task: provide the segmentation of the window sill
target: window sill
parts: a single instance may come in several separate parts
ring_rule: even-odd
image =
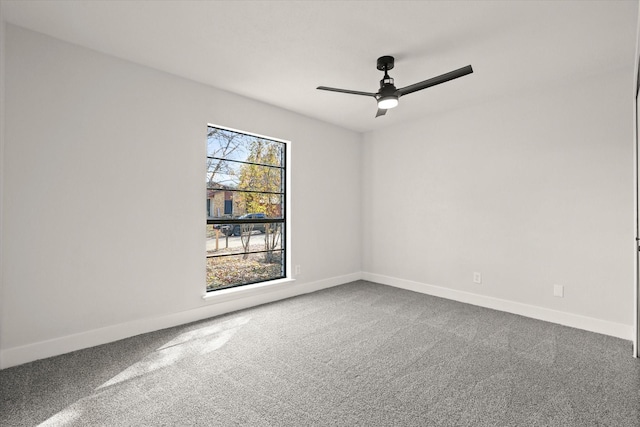
[[[295,282],[295,279],[288,278],[284,278],[261,283],[259,283],[221,290],[208,292],[202,296],[203,300],[214,303],[219,303],[246,297],[258,295],[277,290]]]

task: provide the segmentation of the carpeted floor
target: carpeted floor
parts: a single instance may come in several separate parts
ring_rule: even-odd
[[[640,426],[640,360],[631,358],[631,342],[368,282],[360,281],[175,328],[168,329],[0,371],[0,426],[181,426],[190,425],[213,426],[582,426]]]

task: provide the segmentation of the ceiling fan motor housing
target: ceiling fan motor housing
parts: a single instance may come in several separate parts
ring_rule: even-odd
[[[393,83],[384,83],[385,81],[384,79],[380,81],[380,83],[381,87],[377,95],[378,99],[390,96],[395,96],[397,90]]]

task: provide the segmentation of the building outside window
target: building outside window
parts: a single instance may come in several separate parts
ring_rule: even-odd
[[[215,126],[209,126],[207,138],[207,243],[206,247],[207,267],[207,291],[211,291],[279,279],[286,277],[286,166],[286,143],[281,141]]]

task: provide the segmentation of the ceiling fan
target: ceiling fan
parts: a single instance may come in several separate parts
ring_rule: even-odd
[[[402,96],[430,87],[464,76],[473,72],[471,65],[407,86],[399,89],[395,87],[393,78],[388,75],[388,71],[394,68],[394,57],[390,56],[383,56],[377,59],[377,69],[384,72],[384,76],[380,83],[380,89],[375,93],[349,90],[322,86],[318,86],[317,89],[322,90],[374,97],[377,101],[378,110],[375,117],[384,115],[388,109],[395,108],[398,104],[398,99]]]

